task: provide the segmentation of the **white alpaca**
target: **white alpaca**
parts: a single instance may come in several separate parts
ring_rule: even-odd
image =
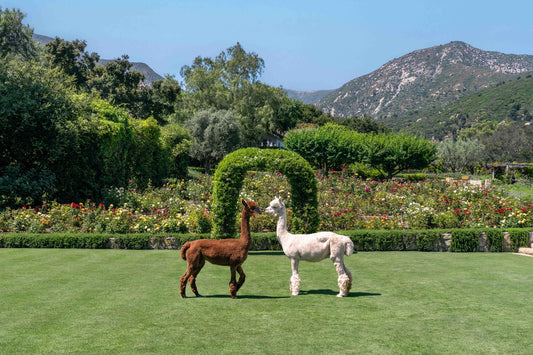
[[[295,296],[299,294],[300,284],[300,279],[298,271],[299,260],[318,262],[328,257],[332,260],[336,268],[338,275],[338,284],[340,291],[337,295],[337,297],[347,296],[351,287],[352,281],[352,275],[344,263],[343,256],[352,254],[354,250],[354,245],[350,238],[346,236],[336,234],[332,232],[321,232],[310,234],[290,234],[287,229],[287,222],[286,209],[280,197],[276,197],[265,210],[265,213],[278,217],[277,228],[277,236],[285,254],[291,260],[292,274],[290,281],[290,290],[292,295]]]

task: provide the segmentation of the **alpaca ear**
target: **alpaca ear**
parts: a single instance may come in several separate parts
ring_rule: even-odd
[[[242,198],[241,203],[242,203],[244,207],[249,208],[249,207],[245,200],[243,199]]]

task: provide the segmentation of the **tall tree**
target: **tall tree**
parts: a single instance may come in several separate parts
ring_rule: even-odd
[[[460,173],[465,169],[471,169],[484,157],[484,146],[478,139],[461,139],[456,141],[448,140],[439,143],[437,147],[437,157],[443,162],[443,166],[454,172],[458,172]]]
[[[501,161],[510,162],[514,161],[523,162],[529,162],[533,160],[533,126],[518,123],[506,123],[498,125],[493,134],[482,138],[486,148],[485,153],[490,161]]]
[[[63,147],[70,142],[62,134],[71,121],[76,117],[76,111],[70,95],[71,89],[59,71],[43,68],[30,61],[10,61],[0,60],[0,177],[2,188],[0,195],[0,205],[39,202],[43,195],[51,196],[55,193],[54,185],[68,169],[63,169],[69,164],[71,156],[63,154]],[[61,169],[57,169],[60,164]]]
[[[182,66],[181,74],[185,82],[186,96],[188,105],[192,108],[193,112],[200,109],[211,108],[218,110],[232,110],[239,115],[243,138],[242,145],[247,146],[260,146],[263,134],[276,132],[280,133],[295,126],[302,114],[302,108],[295,102],[288,99],[281,88],[274,88],[258,81],[264,69],[264,61],[255,52],[247,53],[239,43],[222,52],[214,59],[197,57],[191,66]]]
[[[26,60],[34,58],[37,53],[34,40],[32,39],[33,31],[28,25],[23,25],[22,22],[25,16],[20,10],[16,9],[11,10],[0,7],[0,58],[5,58],[8,56],[19,56]]]
[[[240,130],[235,113],[231,111],[210,109],[208,110],[202,110],[197,112],[189,123],[189,127],[194,140],[191,150],[191,155],[204,163],[206,173],[209,173],[212,166],[221,160],[227,154],[239,148],[240,148]]]
[[[131,70],[133,65],[129,60],[128,55],[123,55],[122,57],[112,60],[101,66],[95,67],[96,75],[91,81],[89,85],[101,95],[102,99],[106,100],[115,105],[124,105],[130,113],[135,114],[140,102],[140,85],[145,76],[140,72]]]
[[[60,68],[64,73],[73,77],[78,88],[89,92],[88,82],[94,74],[95,68],[100,58],[97,53],[89,53],[85,51],[86,45],[86,41],[75,40],[70,42],[57,37],[52,41],[45,44],[45,55],[52,67]]]

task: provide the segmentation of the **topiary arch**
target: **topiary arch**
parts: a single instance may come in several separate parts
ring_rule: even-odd
[[[293,229],[295,233],[310,233],[316,231],[319,223],[316,179],[313,170],[307,161],[295,152],[285,150],[273,149],[245,148],[230,153],[219,163],[214,176],[212,212],[213,224],[212,234],[213,238],[232,237],[235,233],[235,210],[246,173],[252,170],[278,171],[286,176],[291,188],[291,205],[293,209]]]

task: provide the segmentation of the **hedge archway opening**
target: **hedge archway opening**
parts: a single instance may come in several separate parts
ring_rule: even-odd
[[[212,202],[213,223],[212,236],[216,238],[223,238],[232,237],[236,234],[235,221],[236,215],[235,210],[246,173],[254,170],[277,171],[286,176],[291,189],[291,199],[290,204],[293,210],[293,216],[292,220],[294,233],[311,233],[317,230],[319,222],[316,178],[312,168],[308,162],[298,154],[292,151],[276,149],[245,148],[229,153],[219,164],[215,173],[213,187]]]

